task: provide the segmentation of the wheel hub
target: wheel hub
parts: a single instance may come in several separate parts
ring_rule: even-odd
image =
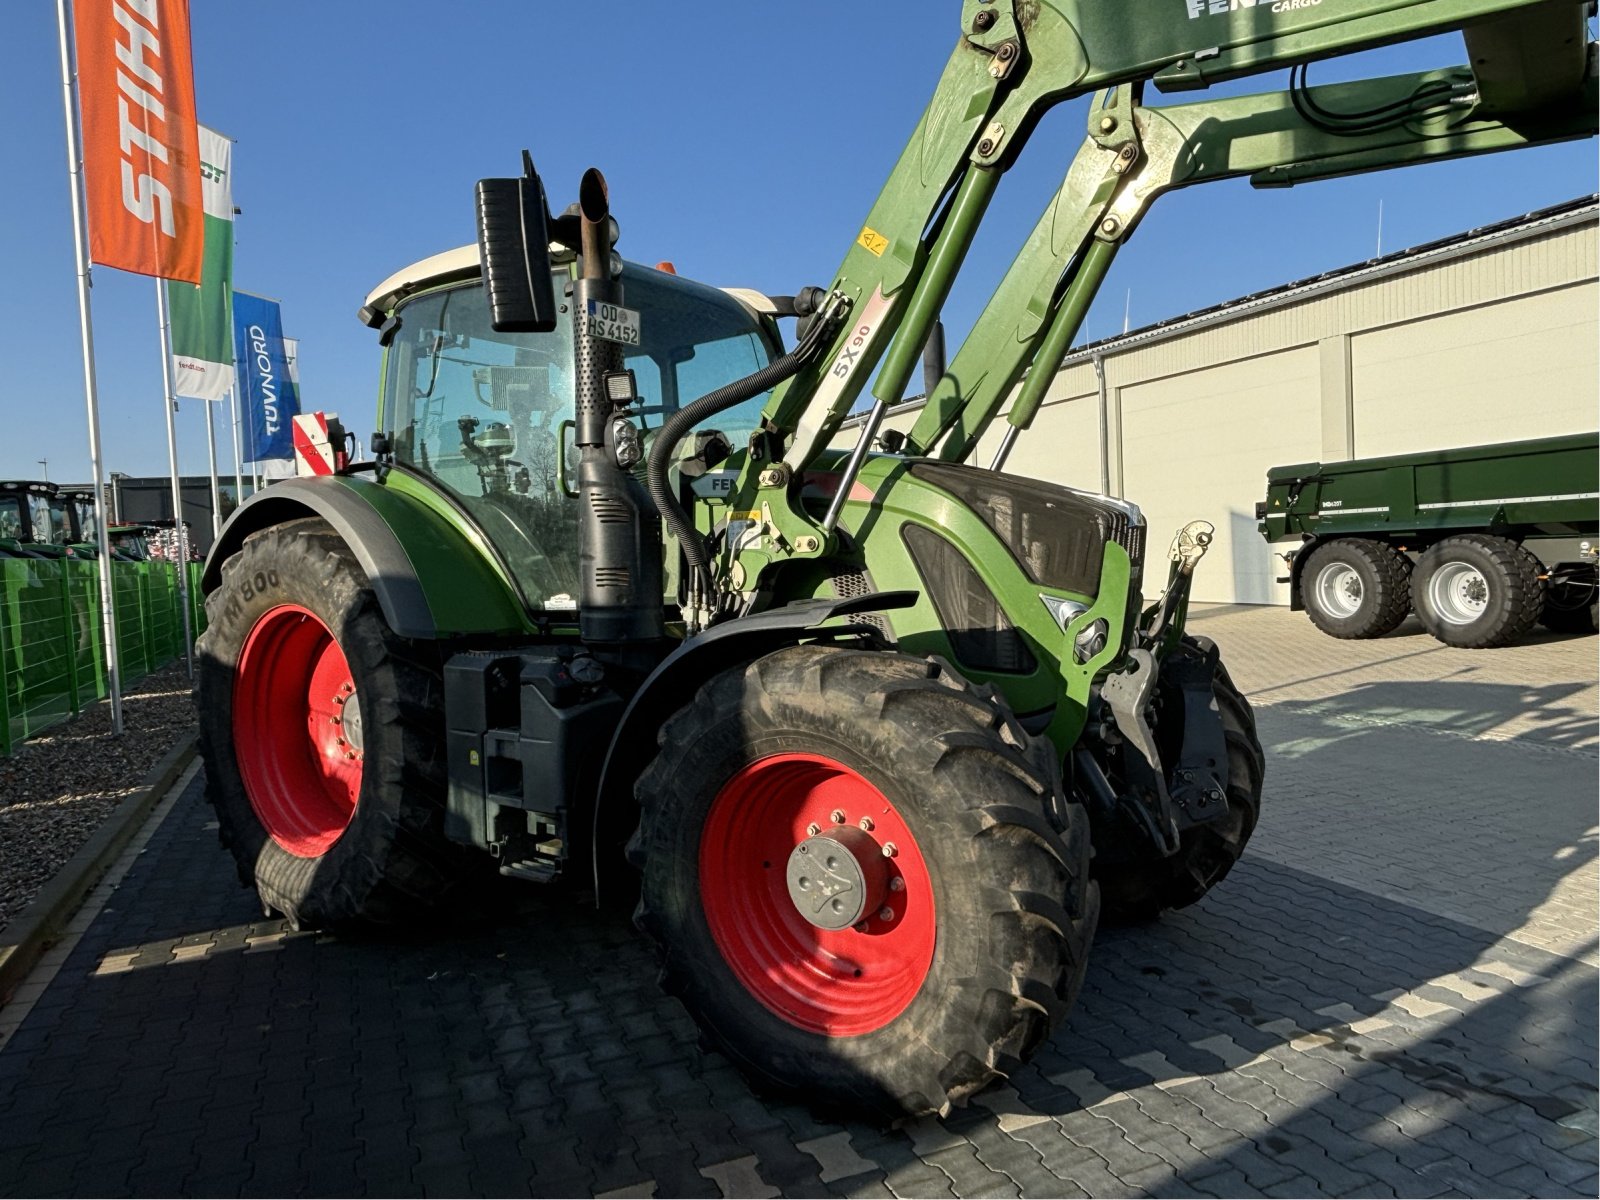
[[[886,895],[889,871],[885,855],[876,840],[862,829],[841,825],[808,838],[795,847],[788,860],[786,876],[789,897],[800,915],[813,926],[827,930],[843,930],[858,923],[868,914],[878,912]]]
[[[1438,616],[1451,624],[1468,625],[1479,619],[1488,608],[1489,588],[1486,578],[1475,566],[1465,562],[1447,562],[1436,571],[1429,584],[1429,597]]]

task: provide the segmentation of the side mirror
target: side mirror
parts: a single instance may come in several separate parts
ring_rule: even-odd
[[[527,151],[523,151],[524,177],[480,180],[476,188],[479,246],[483,277],[490,308],[492,326],[496,332],[552,332],[557,326],[557,315],[549,250],[549,216],[544,188]]]

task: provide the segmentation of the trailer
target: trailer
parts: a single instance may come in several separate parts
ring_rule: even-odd
[[[1317,627],[1335,638],[1376,638],[1393,630],[1414,610],[1428,633],[1451,646],[1482,648],[1510,644],[1539,622],[1557,632],[1593,632],[1596,628],[1596,546],[1600,539],[1600,434],[1580,434],[1332,463],[1305,463],[1273,467],[1267,474],[1267,498],[1256,505],[1257,528],[1269,543],[1293,542],[1278,554],[1287,563],[1292,609],[1305,611]]]

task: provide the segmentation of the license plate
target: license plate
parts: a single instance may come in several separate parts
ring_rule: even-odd
[[[586,316],[588,333],[592,337],[628,346],[640,346],[640,315],[638,311],[606,303],[590,300]]]

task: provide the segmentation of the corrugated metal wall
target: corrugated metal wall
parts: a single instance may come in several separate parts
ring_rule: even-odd
[[[1064,366],[1032,428],[1019,439],[1006,467],[1009,472],[1123,495],[1141,506],[1150,520],[1152,548],[1162,546],[1179,525],[1198,516],[1217,525],[1217,542],[1195,579],[1198,599],[1287,604],[1287,587],[1274,581],[1282,566],[1256,532],[1252,506],[1263,496],[1266,469],[1283,463],[1336,460],[1592,430],[1600,423],[1600,289],[1595,212],[1590,210],[1383,264],[1327,284],[1314,284],[1099,346],[1106,382],[1103,459],[1100,396],[1092,359],[1082,354]],[[990,462],[1003,428],[998,421],[973,461]],[[911,406],[890,415],[887,426],[909,430],[917,411]],[[853,444],[857,430],[846,427],[835,444]]]

